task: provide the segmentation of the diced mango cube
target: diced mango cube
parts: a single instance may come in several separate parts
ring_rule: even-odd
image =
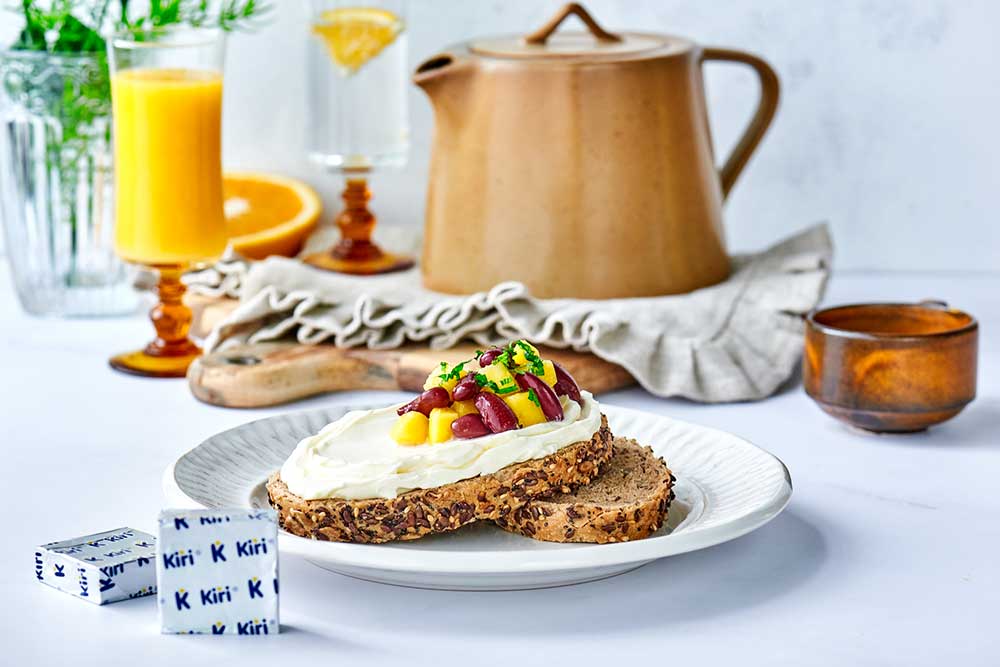
[[[459,416],[457,412],[450,408],[435,408],[431,410],[429,421],[429,441],[433,444],[444,442],[451,439],[453,437],[451,425]]]
[[[412,411],[399,416],[392,428],[390,432],[391,437],[400,445],[409,446],[421,445],[425,443],[427,439],[429,422],[428,418],[420,412]]]
[[[454,401],[451,407],[457,414],[458,417],[464,416],[468,414],[478,414],[478,411],[474,404],[474,400],[467,400],[465,401]]]
[[[532,401],[528,392],[520,392],[502,397],[514,413],[521,427],[526,427],[546,421],[544,413],[539,405]]]
[[[524,348],[528,349],[534,357],[538,357],[539,353],[537,349],[525,340],[518,340],[513,343],[512,347],[514,352],[513,353],[512,360],[516,366],[521,366],[528,365],[530,362],[528,358],[528,355]]]
[[[455,366],[450,366],[443,362],[429,374],[423,386],[425,391],[438,386],[445,388],[450,394],[460,379],[470,372],[463,367],[459,372],[458,377],[446,380],[442,380],[440,376],[451,373]]]
[[[557,382],[557,378],[552,360],[543,360],[544,374],[541,379],[550,386],[554,386]]]
[[[486,377],[488,382],[496,385],[495,389],[490,383],[483,387],[483,391],[490,391],[500,395],[504,395],[518,390],[518,385],[515,379],[508,369],[500,363],[496,363],[488,366],[481,371]]]

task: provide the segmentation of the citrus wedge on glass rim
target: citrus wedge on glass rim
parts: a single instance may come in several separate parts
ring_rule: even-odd
[[[332,59],[346,74],[352,74],[394,42],[397,36],[403,31],[404,23],[398,16],[387,10],[369,7],[348,7],[324,11],[313,24],[312,31],[323,40]]]
[[[223,179],[224,206],[229,243],[233,250],[250,259],[262,259],[272,255],[293,256],[300,251],[306,239],[315,227],[321,213],[321,202],[315,191],[306,184],[291,178],[270,174],[251,172],[226,172]]]

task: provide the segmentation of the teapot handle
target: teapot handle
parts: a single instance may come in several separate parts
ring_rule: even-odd
[[[753,68],[759,77],[761,89],[760,98],[754,115],[737,144],[719,171],[722,194],[725,199],[773,120],[778,104],[780,93],[780,83],[777,75],[767,62],[751,54],[736,50],[716,48],[704,48],[701,57],[701,62],[712,61],[734,62],[748,65]]]
[[[573,2],[563,6],[559,12],[542,27],[524,37],[524,41],[528,44],[544,44],[548,38],[560,25],[563,21],[571,15],[575,15],[585,24],[596,39],[603,41],[620,42],[621,37],[602,28],[580,3]]]

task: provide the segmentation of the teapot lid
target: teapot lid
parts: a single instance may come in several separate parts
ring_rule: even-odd
[[[468,44],[469,51],[478,55],[501,58],[538,59],[558,58],[611,59],[636,55],[648,51],[660,50],[670,46],[682,48],[690,45],[686,41],[664,35],[633,33],[611,33],[602,28],[579,3],[571,3],[564,6],[561,11],[537,31],[525,36],[505,36],[485,38]],[[576,15],[588,28],[589,32],[562,32],[554,34],[562,22],[571,15]]]

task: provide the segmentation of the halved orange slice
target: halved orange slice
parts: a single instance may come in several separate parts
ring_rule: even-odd
[[[235,251],[250,259],[262,259],[271,255],[293,256],[300,251],[306,239],[315,227],[321,212],[321,202],[315,191],[307,185],[294,179],[270,174],[246,172],[232,172],[224,174],[224,205],[230,244]]]

